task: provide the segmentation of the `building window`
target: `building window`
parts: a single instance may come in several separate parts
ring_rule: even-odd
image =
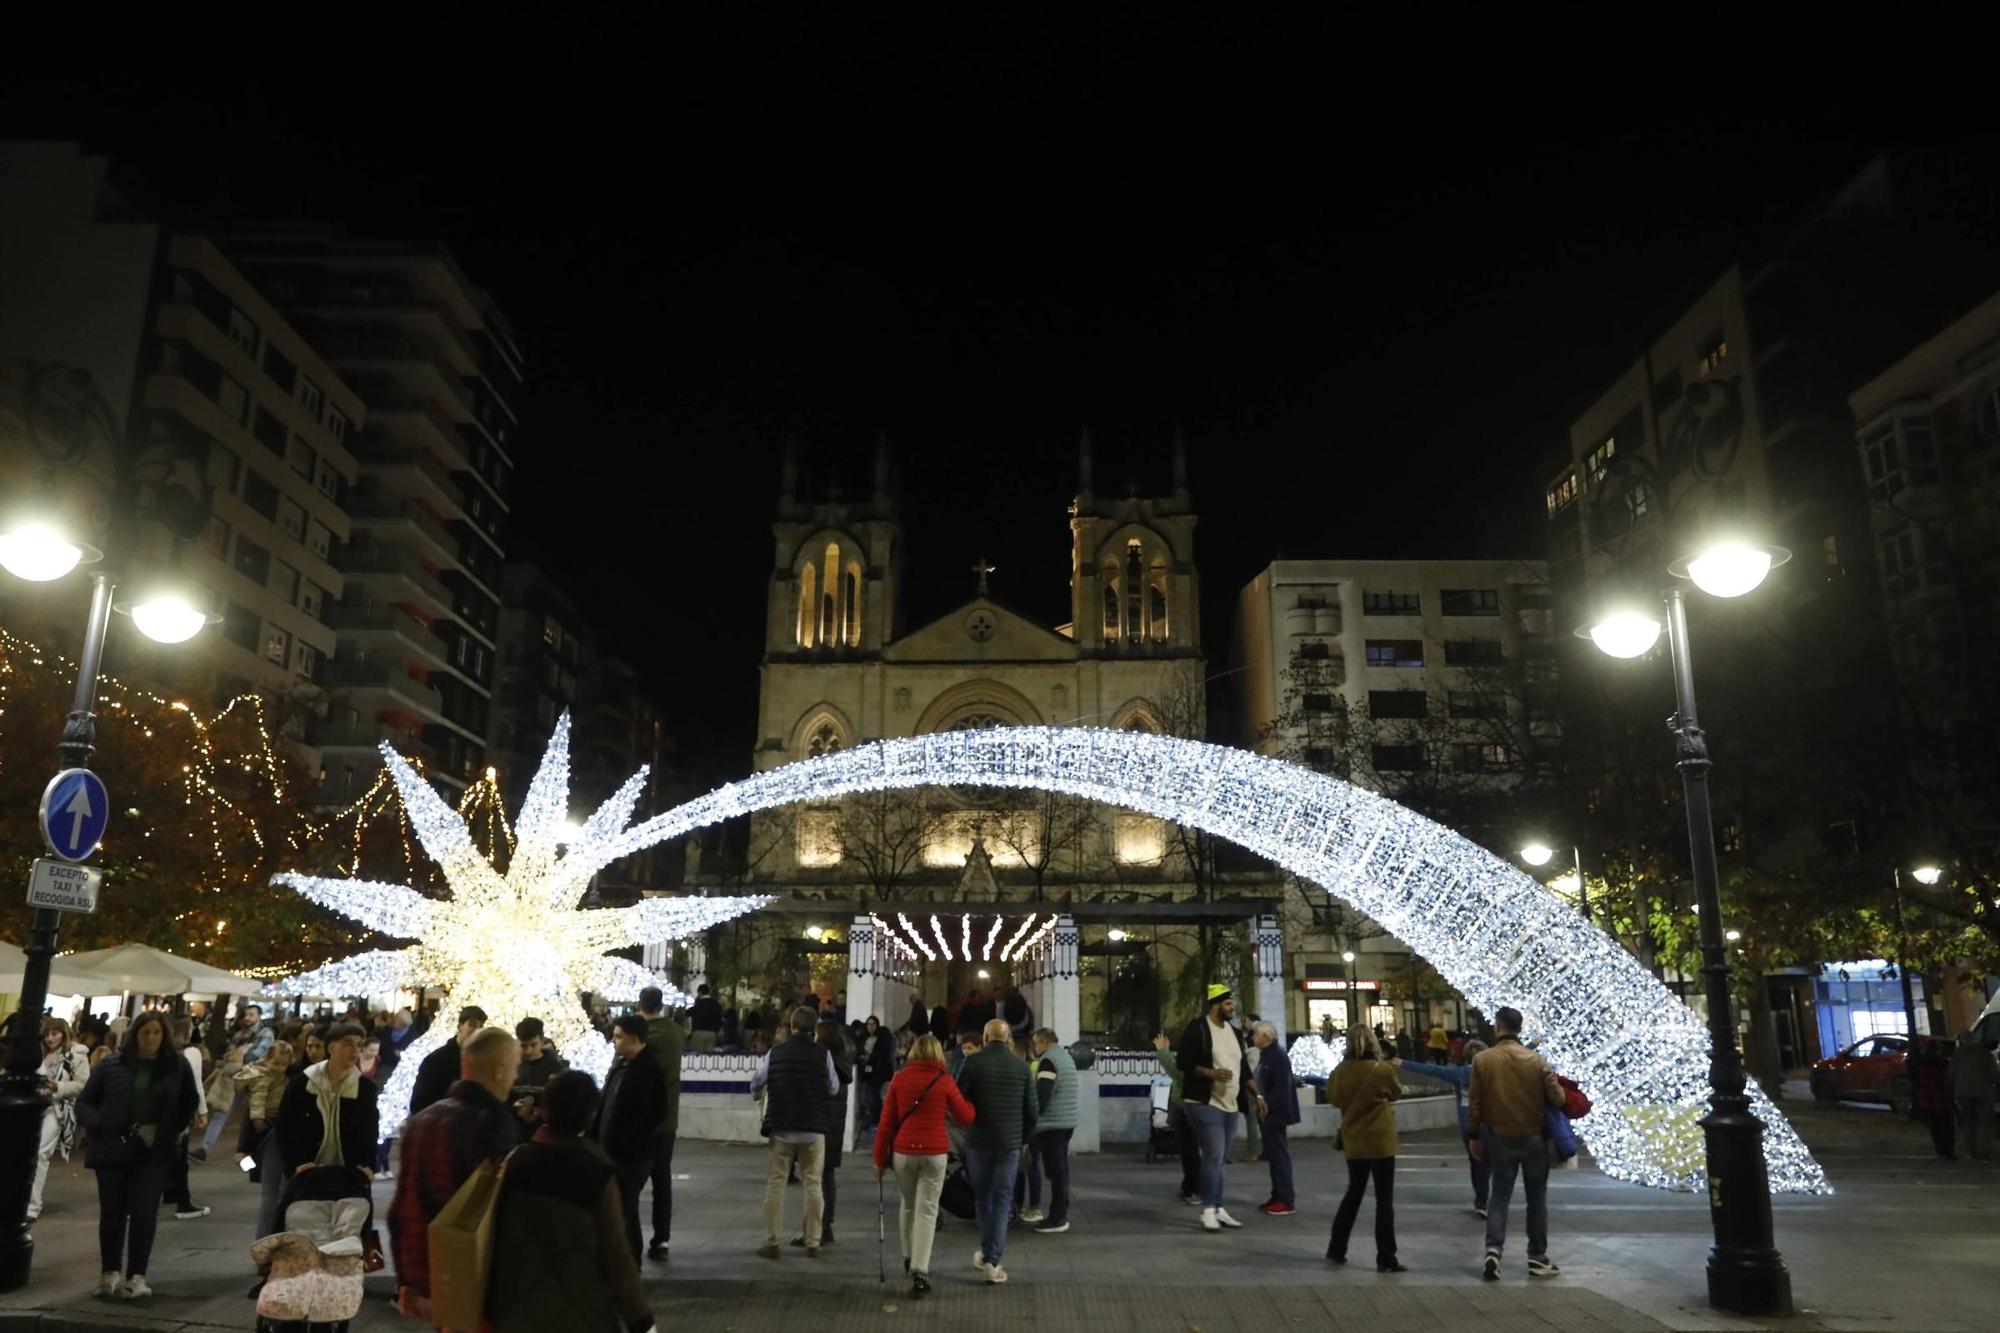
[[[303,642],[295,644],[294,663],[294,671],[296,675],[309,681],[316,681],[319,664],[319,654],[315,648]]]
[[[1498,589],[1444,589],[1440,595],[1441,613],[1447,616],[1497,616],[1500,611],[1500,599]]]
[[[1871,493],[1876,500],[1890,500],[1908,486],[1937,486],[1941,480],[1932,425],[1928,416],[1911,415],[1898,418],[1875,428],[1864,438],[1863,455]]]
[[[1701,373],[1704,377],[1716,370],[1728,356],[1728,346],[1725,335],[1722,331],[1717,331],[1709,336],[1701,345],[1698,359]]]
[[[795,829],[796,864],[805,868],[824,868],[838,866],[844,855],[840,817],[837,810],[809,809],[798,811]]]
[[[1617,449],[1615,437],[1607,437],[1591,451],[1586,460],[1585,469],[1590,484],[1594,485],[1601,482]]]
[[[300,585],[299,608],[314,620],[320,620],[324,601],[324,590],[309,579],[302,579]]]
[[[244,351],[254,362],[257,354],[258,334],[257,326],[246,313],[239,309],[232,308],[230,312],[228,332],[230,339]]]
[[[271,573],[267,586],[277,597],[288,605],[296,605],[299,577],[298,571],[284,561],[273,559],[271,563]]]
[[[211,516],[205,525],[201,539],[202,548],[219,561],[225,561],[227,557],[230,530],[227,523],[219,517]]]
[[[1416,615],[1420,613],[1420,595],[1416,592],[1394,591],[1365,591],[1363,593],[1363,615]]]
[[[1115,567],[1107,565],[1102,576],[1103,587],[1102,606],[1102,637],[1108,642],[1117,639],[1120,621],[1119,610],[1119,588]]]
[[[216,401],[222,413],[234,425],[243,425],[248,408],[248,398],[242,384],[225,374],[220,376],[217,384]]]
[[[1457,666],[1488,665],[1500,663],[1503,659],[1503,645],[1497,640],[1458,640],[1445,642],[1445,660],[1447,665]]]
[[[270,567],[270,556],[268,551],[256,542],[239,533],[236,537],[232,562],[232,567],[262,587],[267,581]]]
[[[341,479],[339,474],[322,458],[318,463],[315,478],[316,488],[323,494],[337,501],[340,495]]]
[[[827,721],[819,723],[809,734],[806,749],[806,753],[809,758],[818,757],[836,752],[843,748],[839,732],[831,722]]]
[[[1368,694],[1369,715],[1374,719],[1407,718],[1421,719],[1428,715],[1428,696],[1423,690],[1371,690]]]
[[[1447,697],[1448,714],[1453,719],[1496,719],[1504,716],[1505,710],[1503,700],[1474,692],[1450,691]]]
[[[247,652],[253,653],[258,652],[261,634],[261,620],[255,612],[233,601],[226,603],[223,625],[224,637]]]
[[[564,637],[562,627],[555,617],[545,617],[542,632],[542,642],[552,649],[560,650]]]
[[[1424,764],[1424,747],[1420,744],[1376,744],[1371,747],[1371,764],[1378,773],[1391,773],[1414,772],[1421,770]]]
[[[285,451],[286,464],[298,475],[310,481],[314,474],[316,455],[312,448],[299,436],[293,434],[289,438]]]
[[[1305,660],[1325,660],[1330,658],[1331,654],[1330,644],[1322,640],[1304,641],[1299,646],[1297,652],[1299,658]]]
[[[1328,598],[1323,592],[1313,594],[1299,594],[1294,604],[1297,609],[1328,609]]]
[[[1503,744],[1473,743],[1459,743],[1451,746],[1451,759],[1453,768],[1460,771],[1476,772],[1483,771],[1503,771],[1513,767],[1512,749]]]
[[[348,419],[339,409],[329,407],[325,415],[325,425],[331,435],[337,440],[344,441],[349,425]]]
[[[325,525],[316,520],[308,520],[306,544],[308,549],[323,560],[330,558],[332,534]]]
[[[264,348],[263,367],[267,376],[289,395],[293,392],[296,379],[296,366],[275,345],[267,343]]]
[[[279,493],[276,485],[256,472],[250,472],[245,477],[242,495],[245,504],[253,510],[268,520],[276,521],[278,509]]]
[[[306,514],[301,505],[287,497],[278,497],[275,521],[277,526],[295,541],[303,541],[305,536]]]
[[[1421,640],[1366,640],[1366,661],[1369,666],[1392,668],[1420,668],[1424,666],[1424,646]]]
[[[1890,596],[1909,596],[1918,593],[1926,586],[1950,586],[1954,581],[1948,550],[1944,541],[1935,534],[1928,534],[1914,525],[1908,525],[1883,539],[1879,548],[1882,585]]]
[[[1302,711],[1309,714],[1327,714],[1334,711],[1333,697],[1330,693],[1312,692],[1303,695],[1301,701]]]
[[[1123,865],[1157,865],[1164,859],[1166,852],[1165,822],[1153,816],[1120,810],[1116,817],[1114,834],[1116,860]]]
[[[1514,585],[1517,606],[1522,610],[1546,610],[1552,607],[1552,596],[1550,588],[1546,584],[1518,585]]]
[[[320,417],[324,403],[324,396],[320,387],[307,377],[301,376],[298,382],[297,399],[310,415],[316,419]]]
[[[266,409],[256,408],[253,435],[271,452],[282,457],[286,453],[287,431],[282,421]]]
[[[1572,470],[1563,474],[1546,492],[1547,511],[1551,518],[1574,502],[1578,495],[1578,484],[1576,472]]]
[[[291,655],[291,637],[289,633],[274,625],[265,625],[263,649],[265,659],[281,667],[288,665]]]

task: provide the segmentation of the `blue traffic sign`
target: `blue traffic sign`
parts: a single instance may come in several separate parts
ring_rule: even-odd
[[[103,782],[89,769],[74,768],[60,771],[46,787],[40,805],[40,824],[47,845],[58,857],[74,862],[86,860],[97,850],[108,824],[109,798]]]

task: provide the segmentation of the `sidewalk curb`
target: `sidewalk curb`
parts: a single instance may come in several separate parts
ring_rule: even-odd
[[[205,1322],[195,1323],[178,1319],[162,1319],[115,1309],[108,1309],[103,1312],[86,1314],[70,1311],[50,1310],[36,1311],[8,1310],[0,1311],[0,1333],[106,1333],[110,1331],[129,1330],[133,1333],[193,1333],[226,1327]]]

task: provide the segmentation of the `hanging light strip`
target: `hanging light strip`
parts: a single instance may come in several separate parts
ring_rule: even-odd
[[[1000,953],[1000,961],[1010,961],[1016,956],[1018,947],[1035,925],[1036,917],[1031,913],[1023,922]]]
[[[995,943],[1004,922],[1004,918],[996,915],[994,919],[983,948],[981,961],[992,961],[994,957],[993,951]]]
[[[967,961],[972,961],[971,926],[971,918],[969,914],[961,917],[961,941],[962,953]]]
[[[913,941],[927,961],[936,961],[937,956],[915,926],[909,919],[906,914],[898,913],[897,920]]]
[[[936,915],[931,915],[930,920],[930,926],[936,938],[944,959],[948,961],[952,960],[949,944],[939,919]]]

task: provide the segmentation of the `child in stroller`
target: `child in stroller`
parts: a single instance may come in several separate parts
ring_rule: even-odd
[[[258,1333],[344,1333],[361,1306],[368,1247],[373,1243],[371,1183],[359,1169],[347,1166],[321,1166],[299,1173],[287,1181],[281,1206],[279,1230],[252,1243],[251,1254],[265,1278],[257,1299]]]

